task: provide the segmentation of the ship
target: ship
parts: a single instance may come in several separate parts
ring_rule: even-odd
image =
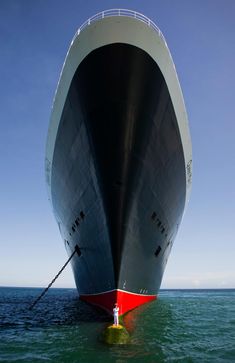
[[[186,109],[175,66],[165,39],[156,24],[144,15],[131,10],[121,9],[112,9],[101,12],[90,18],[79,28],[73,39],[65,59],[54,98],[47,138],[45,164],[48,195],[68,255],[77,252],[70,261],[80,299],[103,309],[112,314],[114,303],[118,303],[120,315],[157,298],[167,261],[190,195],[192,180],[192,149]]]

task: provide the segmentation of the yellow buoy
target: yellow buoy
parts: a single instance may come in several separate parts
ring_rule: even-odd
[[[104,332],[104,339],[105,343],[110,344],[127,344],[130,338],[128,333],[124,326],[120,325],[121,324],[115,325],[114,324],[107,327]]]

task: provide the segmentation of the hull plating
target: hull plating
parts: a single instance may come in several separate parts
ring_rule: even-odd
[[[114,290],[107,292],[98,294],[90,295],[80,295],[80,299],[84,301],[99,307],[107,311],[111,316],[113,313],[113,307],[117,301],[120,308],[119,309],[119,315],[122,315],[131,310],[139,306],[152,301],[156,300],[157,296],[155,295],[147,295],[131,293],[121,290]]]
[[[187,184],[187,162],[172,97],[164,76],[158,65],[146,51],[133,45],[120,42],[111,43],[92,50],[77,67],[72,78],[58,125],[50,170],[50,189],[53,208],[67,250],[70,254],[77,243],[81,251],[81,256],[75,256],[72,261],[73,272],[79,293],[83,299],[111,311],[117,299],[123,313],[141,304],[156,298],[168,257],[182,217],[186,200]]]

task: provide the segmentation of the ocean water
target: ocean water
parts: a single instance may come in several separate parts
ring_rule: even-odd
[[[105,328],[110,322],[110,318],[104,313],[78,300],[76,289],[51,289],[45,297],[30,311],[29,306],[40,293],[42,289],[18,288],[0,288],[0,362],[20,362],[24,363],[51,362],[55,363],[112,362],[120,363],[127,362],[203,362],[235,362],[235,290],[161,290],[158,300],[136,309],[125,315],[124,322],[130,333],[131,339],[129,344],[122,346],[109,346],[103,343],[101,337]]]

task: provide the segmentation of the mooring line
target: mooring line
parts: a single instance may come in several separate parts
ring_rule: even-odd
[[[73,252],[69,258],[57,274],[50,283],[37,298],[34,302],[30,305],[29,310],[32,310],[33,308],[46,293],[59,276],[68,264],[75,254],[76,253],[79,255],[77,256],[81,256],[81,251],[77,244]]]

